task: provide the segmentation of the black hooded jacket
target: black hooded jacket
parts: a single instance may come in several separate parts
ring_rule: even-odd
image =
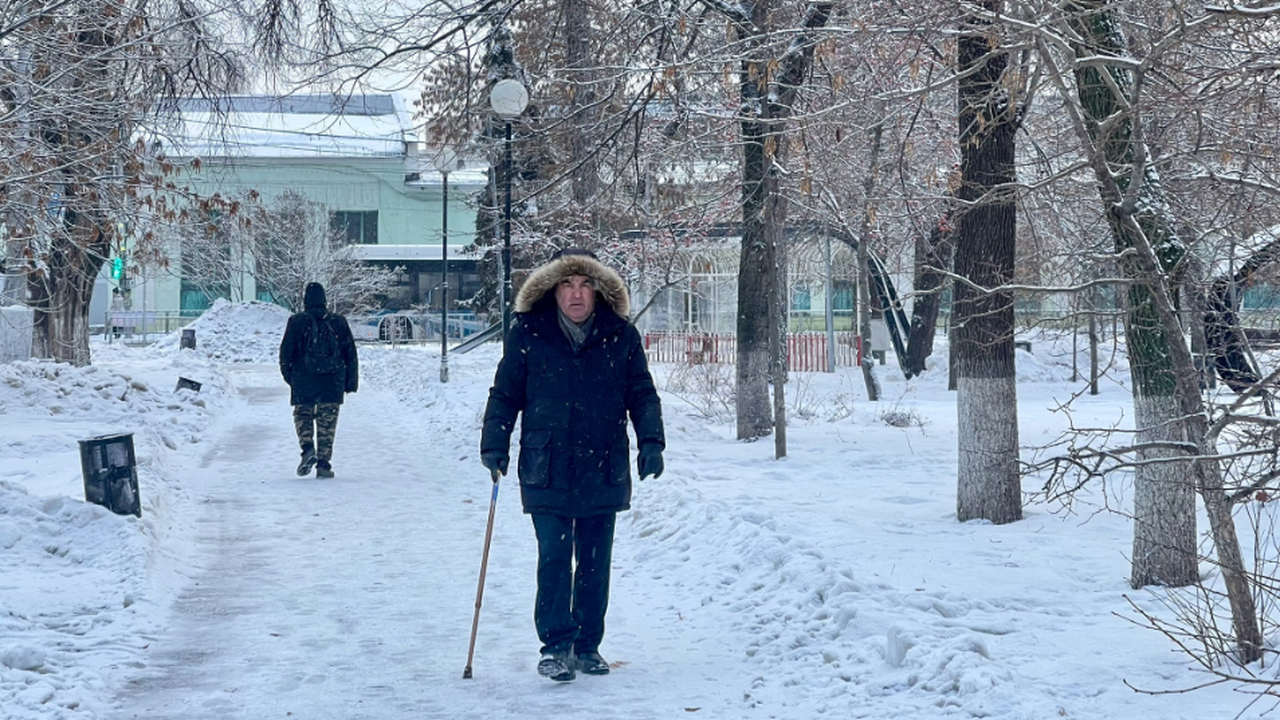
[[[353,337],[346,319],[340,315],[328,313],[325,292],[322,284],[313,282],[307,285],[304,292],[304,311],[290,317],[280,346],[279,361],[282,375],[291,388],[291,405],[310,405],[320,403],[342,403],[345,392],[356,392],[358,388],[358,357]],[[336,335],[345,368],[335,373],[320,374],[309,372],[304,363],[304,356],[310,343],[313,317],[317,323],[328,323]]]
[[[591,257],[566,255],[535,271],[521,289],[515,304],[516,321],[508,334],[484,416],[481,451],[508,453],[511,435],[518,414],[523,416],[517,469],[524,512],[580,517],[628,509],[632,492],[627,417],[634,425],[638,444],[665,447],[660,401],[649,371],[640,334],[628,321],[629,296],[618,274]],[[559,325],[554,290],[561,280],[571,275],[591,276],[596,288],[595,315],[584,343],[576,350]]]

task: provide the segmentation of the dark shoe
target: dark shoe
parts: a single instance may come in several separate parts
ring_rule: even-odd
[[[542,655],[537,667],[538,673],[542,676],[558,682],[566,682],[574,680],[576,676],[571,655],[561,652],[549,652]]]
[[[577,655],[577,660],[578,670],[589,675],[607,675],[610,671],[609,664],[603,659],[599,653],[594,651]]]
[[[297,475],[301,477],[309,475],[311,471],[317,462],[317,458],[315,454],[311,452],[304,453],[301,461],[297,469]]]
[[[320,463],[316,469],[316,474],[317,478],[334,478],[334,473],[331,467],[328,463]]]

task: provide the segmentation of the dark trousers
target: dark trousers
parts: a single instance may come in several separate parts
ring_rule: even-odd
[[[303,456],[314,451],[318,459],[319,466],[328,469],[332,454],[337,424],[341,403],[321,403],[313,405],[302,405],[294,406],[293,411],[296,431]]]
[[[603,636],[609,590],[612,547],[616,513],[574,518],[545,514],[532,514],[539,549],[535,611],[535,623],[543,652],[563,652],[572,647],[577,654],[597,651]]]

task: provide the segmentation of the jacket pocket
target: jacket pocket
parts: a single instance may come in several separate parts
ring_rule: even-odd
[[[611,446],[609,452],[609,470],[607,478],[610,485],[623,485],[630,481],[629,451],[630,451],[628,438],[624,437]]]
[[[518,462],[518,477],[521,484],[526,486],[542,488],[549,486],[549,471],[552,448],[551,443],[553,434],[549,431],[528,431],[522,433],[520,452]]]

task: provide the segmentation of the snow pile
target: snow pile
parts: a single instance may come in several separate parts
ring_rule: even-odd
[[[620,520],[637,551],[627,561],[630,566],[661,569],[646,581],[670,587],[670,597],[680,597],[677,587],[699,587],[697,594],[684,593],[687,603],[670,608],[697,632],[707,616],[734,617],[733,637],[722,639],[741,650],[755,670],[742,703],[784,717],[808,717],[815,713],[849,710],[851,695],[869,694],[875,701],[890,700],[895,707],[953,707],[975,718],[1004,714],[1009,708],[1035,704],[1007,659],[994,658],[986,638],[1015,631],[1011,624],[994,622],[968,599],[943,593],[903,593],[883,583],[862,581],[854,567],[832,558],[822,548],[780,530],[771,514],[708,498],[684,482],[650,483],[642,487],[643,498]],[[983,620],[969,620],[971,612]]]
[[[422,346],[358,345],[361,386],[389,389],[402,401],[413,407],[429,406],[438,400],[440,389],[438,363],[438,353],[433,354]]]
[[[204,411],[205,401],[200,397],[185,393],[174,394],[174,388],[157,388],[146,379],[128,373],[93,365],[78,368],[67,364],[47,361],[28,361],[0,366],[0,401],[15,408],[43,409],[52,415],[88,415],[105,425],[118,422],[135,423],[138,415],[166,410],[198,414]]]
[[[191,502],[174,469],[202,444],[213,416],[226,406],[231,389],[224,371],[207,357],[194,354],[157,354],[148,349],[94,344],[95,364],[80,368],[42,360],[0,364],[0,510],[0,703],[4,718],[107,717],[117,688],[108,680],[119,668],[143,665],[146,646],[167,614],[171,596],[166,587],[181,567],[189,518],[181,509]],[[78,441],[115,433],[132,433],[143,517],[118,516],[103,507],[85,502]],[[180,376],[202,383],[201,391],[175,389]]]
[[[196,353],[219,361],[235,363],[259,363],[274,362],[278,357],[279,347],[290,312],[278,305],[256,301],[234,304],[220,298],[198,318],[185,327],[196,331]],[[180,351],[181,330],[162,337],[152,347],[158,351]]]
[[[103,717],[111,707],[102,701],[114,691],[105,681],[100,667],[140,662],[144,634],[155,630],[155,623],[136,604],[149,593],[148,561],[153,541],[139,518],[115,515],[105,508],[63,496],[36,498],[14,483],[0,481],[0,550],[5,558],[0,590],[4,602],[0,617],[0,697],[6,718]]]
[[[199,441],[202,428],[208,424],[208,399],[227,396],[227,380],[221,372],[202,359],[180,357],[159,366],[151,362],[149,372],[141,373],[100,365],[80,367],[46,361],[29,361],[0,365],[0,410],[25,411],[74,418],[90,427],[89,436],[128,432],[136,433],[135,444],[141,443],[144,451],[152,441],[174,450],[181,444]],[[201,383],[200,393],[176,389],[181,376]]]

